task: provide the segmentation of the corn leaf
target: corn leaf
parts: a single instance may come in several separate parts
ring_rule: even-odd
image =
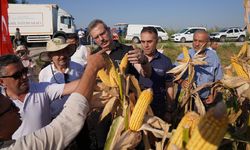
[[[111,126],[108,134],[107,139],[105,143],[104,150],[112,150],[116,143],[119,139],[121,135],[121,133],[124,129],[124,118],[122,116],[118,116],[118,117],[114,119]]]

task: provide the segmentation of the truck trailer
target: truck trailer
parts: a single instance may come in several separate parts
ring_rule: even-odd
[[[52,38],[57,37],[66,38],[67,34],[74,33],[76,28],[74,23],[74,19],[73,16],[55,4],[9,4],[8,12],[9,20],[9,27],[10,35],[13,39],[16,31],[16,27],[20,29],[21,36],[25,38],[27,43],[37,43],[46,42]]]

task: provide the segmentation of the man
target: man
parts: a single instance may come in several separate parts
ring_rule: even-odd
[[[150,77],[151,73],[151,66],[147,58],[142,52],[140,49],[133,49],[133,47],[124,45],[115,40],[113,40],[112,35],[110,29],[102,20],[96,19],[91,22],[88,26],[88,30],[90,35],[98,46],[97,50],[96,50],[91,53],[95,53],[96,51],[103,50],[107,52],[114,63],[115,67],[119,68],[118,67],[123,57],[127,52],[128,54],[128,58],[129,62],[130,62],[126,71],[127,75],[128,74],[136,75],[134,76],[138,79],[140,74],[145,77]],[[99,149],[103,149],[110,126],[112,122],[111,120],[111,116],[109,116],[100,122],[96,123],[95,131],[93,131],[97,134],[92,136],[96,136],[97,142],[97,148]]]
[[[83,28],[80,28],[78,32],[78,36],[80,41],[80,45],[83,45],[83,41],[85,36],[85,31],[84,33]]]
[[[64,149],[68,145],[81,129],[85,121],[89,108],[94,107],[100,104],[102,102],[90,100],[92,95],[95,83],[96,76],[99,69],[103,68],[105,66],[105,62],[101,52],[94,55],[90,56],[88,60],[88,64],[86,68],[86,73],[82,77],[79,84],[69,98],[65,105],[63,110],[58,117],[53,120],[49,125],[41,129],[23,137],[15,141],[8,141],[4,142],[0,132],[0,149],[44,149],[49,150],[60,149]],[[20,122],[20,119],[17,113],[11,109],[7,109],[11,101],[6,98],[2,99],[2,95],[0,95],[1,100],[0,102],[1,114],[2,114],[1,110],[7,110],[4,114],[0,116],[0,124],[4,122],[5,126],[0,126],[0,131],[11,132],[13,129],[6,125],[11,125],[15,122]]]
[[[207,65],[198,65],[194,66],[195,68],[195,73],[194,80],[197,86],[199,86],[205,83],[214,82],[221,79],[223,75],[220,60],[217,55],[214,51],[206,48],[209,41],[209,36],[207,32],[203,30],[198,30],[194,33],[193,40],[193,48],[189,50],[189,54],[191,58],[194,56],[196,52],[200,51],[200,53],[198,54],[205,55],[206,57],[205,61],[207,62]],[[205,88],[200,91],[199,92],[200,97],[204,104],[207,110],[211,105],[215,104],[214,103],[214,98],[212,94],[211,96],[210,89],[211,88]],[[188,84],[187,80],[182,79],[177,82],[184,88],[188,86]],[[180,54],[177,59],[179,59],[178,60],[183,58],[183,54]]]
[[[0,141],[3,140],[10,140],[12,136],[12,135],[17,129],[21,124],[20,116],[18,112],[20,110],[14,105],[13,105],[12,101],[5,96],[0,93]]]
[[[25,43],[22,38],[20,31],[19,27],[18,29],[17,27],[16,30],[13,42],[13,46],[14,50],[18,47],[17,46],[25,44]]]
[[[25,68],[26,66],[29,69],[28,74],[29,79],[32,81],[37,81],[36,77],[35,76],[35,68],[36,70],[35,66],[36,66],[35,62],[33,62],[29,54],[29,52],[28,48],[24,45],[21,45],[17,46],[17,47],[15,51],[15,54],[19,57],[20,57],[21,60]]]
[[[76,49],[75,53],[71,56],[71,61],[81,64],[84,67],[85,66],[87,62],[87,58],[90,52],[90,50],[86,47],[80,44],[79,43],[79,39],[76,33],[72,33],[74,34],[69,34],[67,37],[67,38],[66,42],[70,44],[76,45]]]
[[[19,57],[15,55],[5,55],[0,57],[0,84],[4,89],[4,95],[10,98],[16,106],[20,109],[19,112],[22,119],[22,123],[18,130],[13,134],[12,138],[16,139],[28,134],[41,128],[47,125],[51,122],[50,111],[50,105],[51,101],[57,99],[62,96],[67,95],[72,93],[77,86],[79,81],[74,81],[67,84],[54,84],[50,85],[49,83],[37,83],[29,82],[29,78],[27,77],[28,69],[24,67]]]
[[[39,76],[39,82],[45,82],[61,84],[70,82],[80,78],[84,70],[83,66],[75,62],[71,61],[70,62],[70,58],[75,51],[76,46],[73,44],[65,43],[67,42],[63,39],[59,38],[55,38],[47,42],[46,51],[42,52],[40,55],[40,60],[47,61],[51,61],[51,63],[40,71]],[[60,112],[63,108],[63,106],[68,97],[69,96],[65,96],[63,97],[58,98],[60,99],[54,100],[51,104],[51,114],[52,118],[55,118]]]
[[[118,67],[120,63],[121,60],[126,53],[128,53],[129,66],[127,72],[127,73],[135,75],[138,79],[139,75],[138,72],[145,77],[150,77],[151,73],[151,68],[150,64],[147,59],[147,58],[142,52],[140,49],[134,49],[133,47],[124,45],[118,42],[113,40],[112,35],[110,29],[102,20],[96,19],[91,22],[88,27],[89,32],[91,37],[93,38],[95,42],[99,47],[97,50],[104,49],[106,50],[110,57],[113,61],[115,66]]]
[[[174,109],[174,103],[173,98],[174,94],[173,89],[173,84],[171,80],[171,76],[165,73],[170,70],[172,68],[172,64],[170,59],[164,55],[159,52],[156,48],[158,41],[158,35],[157,30],[153,27],[144,27],[141,32],[141,45],[144,53],[148,59],[153,69],[150,78],[146,78],[140,75],[139,82],[143,89],[148,88],[152,88],[154,93],[153,100],[151,104],[151,107],[155,115],[163,119],[164,120],[166,120],[167,112],[172,112]]]
[[[216,52],[219,46],[218,42],[214,39],[210,39],[209,44],[208,50],[209,49],[210,49],[214,51],[215,52]]]

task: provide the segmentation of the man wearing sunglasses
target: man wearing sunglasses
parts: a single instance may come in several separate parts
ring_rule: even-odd
[[[19,57],[12,55],[5,55],[0,57],[0,84],[4,89],[5,92],[3,94],[11,99],[13,102],[20,110],[19,112],[22,119],[22,124],[13,135],[12,138],[16,139],[28,134],[41,128],[47,125],[51,122],[50,111],[50,105],[51,101],[57,99],[61,96],[71,94],[78,85],[79,81],[74,81],[67,84],[57,84],[41,83],[37,83],[29,82],[27,75],[28,70],[23,65]]]
[[[50,124],[43,128],[39,130],[29,134],[15,141],[6,141],[10,135],[20,124],[20,117],[17,112],[11,104],[11,100],[4,96],[0,94],[0,149],[45,149],[49,150],[60,149],[64,149],[68,145],[81,129],[85,121],[88,112],[90,108],[93,108],[104,104],[104,103],[90,98],[93,92],[96,77],[98,70],[105,66],[105,62],[102,56],[103,51],[96,54],[90,56],[88,60],[88,64],[86,68],[86,73],[82,77],[79,84],[69,98],[65,105],[63,110],[58,117],[53,120]],[[3,68],[10,67],[17,69],[18,68],[12,67],[21,63],[12,63]],[[13,78],[11,77],[6,77],[11,73],[7,72],[6,73],[4,78]],[[6,57],[9,58],[10,56],[1,56],[0,59],[1,60]],[[3,75],[2,68],[0,74]],[[22,78],[26,78],[24,74]]]

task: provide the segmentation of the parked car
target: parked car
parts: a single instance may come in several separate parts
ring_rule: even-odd
[[[210,38],[213,39],[215,39],[221,42],[225,42],[227,40],[233,40],[237,41],[244,42],[246,38],[246,31],[241,28],[235,27],[230,27],[232,28],[227,28],[223,29],[218,32],[214,32],[210,34]]]
[[[200,30],[206,30],[206,28],[204,27],[189,27],[187,28],[186,28],[177,33],[173,34],[171,37],[171,41],[178,42],[180,42],[184,43],[188,41],[193,41],[193,35],[195,31]]]
[[[144,26],[145,27],[150,27],[148,26],[152,27],[156,28],[156,29],[158,32],[158,42],[160,42],[164,40],[168,40],[169,39],[168,34],[161,26],[155,25],[151,25],[135,24],[127,24],[127,26],[125,28],[126,32],[125,35],[125,40],[131,41],[135,43],[139,43],[141,39],[140,38],[140,33]]]

